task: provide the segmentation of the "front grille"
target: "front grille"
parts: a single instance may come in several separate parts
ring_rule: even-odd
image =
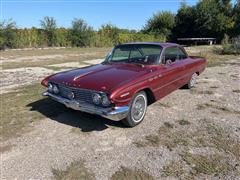
[[[68,87],[64,85],[60,84],[57,84],[59,88],[59,93],[61,96],[69,99],[69,93],[73,92],[74,94],[74,100],[78,101],[82,101],[90,103],[92,103],[92,97],[93,91],[85,89],[75,88]]]

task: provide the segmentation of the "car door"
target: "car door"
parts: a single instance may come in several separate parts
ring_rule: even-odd
[[[163,50],[161,58],[161,63],[158,68],[156,76],[158,76],[158,77],[155,82],[154,86],[155,86],[154,90],[154,94],[156,95],[158,99],[165,96],[175,90],[179,88],[183,85],[183,80],[182,80],[184,73],[185,67],[183,61],[180,60],[179,53],[179,49],[176,45],[172,47],[168,47]]]

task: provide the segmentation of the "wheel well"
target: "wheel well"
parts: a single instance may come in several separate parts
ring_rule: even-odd
[[[148,104],[149,105],[153,104],[156,100],[154,95],[152,91],[150,90],[152,89],[147,88],[140,91],[144,91],[145,92],[147,96]]]

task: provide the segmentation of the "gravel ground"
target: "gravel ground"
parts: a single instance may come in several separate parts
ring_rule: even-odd
[[[71,110],[67,110],[56,117],[46,117],[44,120],[31,124],[33,130],[17,138],[11,139],[2,143],[1,158],[1,179],[53,179],[52,169],[66,169],[73,161],[84,160],[87,168],[94,174],[97,179],[108,179],[117,171],[122,167],[127,167],[133,169],[142,169],[157,179],[164,178],[176,178],[176,174],[165,175],[163,169],[172,162],[182,164],[185,172],[184,178],[191,175],[190,169],[195,167],[182,159],[181,153],[190,153],[194,155],[205,155],[218,154],[222,155],[234,166],[234,170],[228,171],[224,174],[216,175],[199,173],[194,176],[198,178],[209,178],[216,179],[220,178],[229,179],[240,179],[240,156],[225,152],[213,146],[194,146],[191,144],[178,144],[170,148],[165,145],[164,138],[156,141],[153,140],[144,144],[146,138],[157,134],[162,127],[169,127],[170,134],[167,138],[174,138],[170,135],[189,134],[204,127],[209,123],[226,131],[227,137],[232,139],[238,146],[240,142],[240,71],[239,56],[227,64],[216,67],[207,68],[199,78],[198,83],[194,89],[190,90],[180,89],[172,93],[149,107],[144,122],[133,128],[125,128],[121,123],[112,121],[95,116]],[[204,135],[208,137],[209,133]]]

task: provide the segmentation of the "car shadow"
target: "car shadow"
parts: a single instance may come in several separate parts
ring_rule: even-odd
[[[110,127],[108,126],[125,128],[121,121],[114,121],[98,116],[70,109],[59,103],[54,101],[49,98],[45,98],[38,100],[27,105],[27,107],[30,107],[30,111],[36,111],[40,113],[46,117],[50,119],[73,127],[78,128],[83,132],[100,131],[101,131],[106,129]]]

